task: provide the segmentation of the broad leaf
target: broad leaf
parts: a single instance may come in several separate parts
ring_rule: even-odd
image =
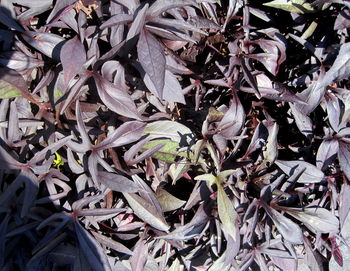
[[[178,209],[186,203],[186,201],[181,200],[170,194],[170,193],[163,189],[159,188],[158,190],[157,188],[156,196],[164,212],[166,212],[173,211]]]
[[[69,81],[82,70],[82,67],[86,60],[86,53],[83,45],[80,40],[76,37],[74,37],[68,41],[63,45],[60,53],[60,57],[62,64],[64,77],[64,81],[67,86],[69,82],[71,82]]]
[[[322,181],[324,177],[324,173],[319,169],[315,166],[311,164],[304,161],[300,161],[296,160],[286,161],[278,160],[275,162],[277,166],[281,168],[287,175],[292,176],[296,176],[300,174],[299,178],[298,178],[297,182],[302,183],[318,183]]]
[[[175,163],[178,158],[183,157],[187,157],[189,156],[186,151],[179,151],[180,147],[179,143],[168,139],[157,139],[159,140],[154,140],[150,141],[143,146],[142,148],[143,154],[152,150],[158,149],[152,153],[152,157],[159,160],[169,163]],[[158,148],[158,146],[162,146]]]
[[[157,39],[146,30],[142,29],[140,35],[139,40],[137,46],[138,57],[142,67],[150,78],[156,89],[159,98],[163,98],[163,91],[165,83],[165,73],[166,61],[163,47],[159,43]]]

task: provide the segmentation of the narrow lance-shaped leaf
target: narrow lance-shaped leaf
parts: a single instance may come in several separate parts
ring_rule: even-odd
[[[283,237],[284,239],[293,244],[300,244],[303,242],[302,237],[303,235],[301,230],[299,226],[295,223],[290,220],[277,211],[273,209],[264,202],[262,200],[261,203],[264,208],[266,212],[272,220],[280,233]]]
[[[218,212],[219,216],[224,228],[225,232],[229,235],[236,241],[237,235],[238,227],[238,221],[239,217],[234,207],[233,203],[229,198],[223,188],[219,180],[217,179],[216,178],[217,192],[217,196]]]
[[[107,172],[99,171],[97,175],[100,182],[105,185],[109,188],[115,191],[120,192],[134,193],[139,191],[140,190],[139,186],[124,176],[113,173]]]
[[[274,123],[272,127],[269,127],[269,135],[267,140],[266,149],[263,153],[265,160],[270,164],[274,163],[275,159],[276,159],[278,154],[278,150],[277,137],[279,128],[277,124],[278,123]]]
[[[25,31],[22,35],[23,39],[26,41],[33,47],[40,52],[51,58],[52,58],[57,61],[61,60],[60,59],[60,51],[65,41],[65,39],[60,36],[54,34],[41,32]]]
[[[142,198],[139,196],[135,194],[123,193],[124,196],[127,200],[130,206],[133,210],[136,215],[142,220],[150,225],[155,228],[162,231],[168,232],[169,227],[166,223],[163,217],[159,217],[158,213],[155,209],[155,207],[151,205]]]
[[[86,60],[86,53],[83,45],[81,41],[76,37],[74,37],[66,42],[62,47],[60,54],[60,57],[63,69],[64,79],[65,84],[68,85],[68,84],[73,77],[79,73],[82,68],[82,67]]]
[[[130,262],[132,271],[144,270],[145,265],[147,261],[148,253],[148,246],[146,242],[142,239],[140,239],[136,244],[136,245],[134,249],[132,257],[130,258]]]
[[[131,143],[140,139],[144,133],[145,125],[144,123],[137,121],[130,121],[132,122],[127,122],[123,124],[110,134],[100,143],[95,146],[95,150],[103,150],[108,148],[117,147]]]
[[[266,3],[263,4],[263,5],[275,8],[281,9],[286,11],[295,13],[302,14],[306,12],[310,12],[314,10],[313,9],[311,5],[304,0],[276,0]]]
[[[152,4],[147,13],[147,15],[151,17],[155,17],[159,15],[169,9],[191,5],[196,5],[196,2],[193,0],[173,0],[171,1],[156,1]]]
[[[81,226],[79,222],[75,221],[74,223],[76,235],[77,235],[81,249],[86,257],[87,260],[93,269],[93,270],[98,271],[110,271],[112,270],[108,261],[107,257],[102,248],[94,238]]]
[[[101,99],[109,109],[121,115],[135,119],[141,119],[141,118],[134,103],[129,94],[117,88],[116,86],[97,74],[94,74],[93,78],[94,77],[99,95]]]
[[[159,144],[152,147],[148,149],[136,157],[135,157],[150,140],[150,138],[145,138],[132,146],[129,150],[125,152],[124,157],[125,162],[129,165],[137,164],[138,163],[142,161],[151,156],[165,146],[165,144]]]
[[[339,147],[338,158],[341,168],[343,171],[347,179],[350,180],[350,143],[347,143],[343,141],[339,141]]]
[[[142,9],[138,10],[139,11],[135,14],[136,16],[133,20],[130,28],[127,35],[126,40],[129,40],[139,34],[145,23],[146,13],[147,9],[148,10],[149,5],[147,2]]]
[[[306,208],[301,209],[297,208],[283,208],[283,210],[300,221],[304,223],[308,228],[316,233],[338,233],[339,229],[339,220],[328,210],[324,208],[318,207],[312,207]]]
[[[142,67],[150,78],[154,85],[157,91],[159,98],[163,98],[163,91],[165,83],[165,76],[166,60],[164,50],[156,38],[147,31],[148,30],[143,29],[140,33],[139,42],[138,40],[137,47],[138,57]]]

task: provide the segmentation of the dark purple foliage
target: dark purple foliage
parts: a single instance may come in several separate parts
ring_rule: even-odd
[[[86,0],[2,0],[0,4],[0,270],[211,270],[295,270],[303,263],[312,270],[327,270],[331,257],[338,266],[347,266],[341,245],[350,245],[350,83],[350,6],[349,1],[325,1],[169,0],[118,0],[108,1]]]

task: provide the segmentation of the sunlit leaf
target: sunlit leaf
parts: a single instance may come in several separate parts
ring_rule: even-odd
[[[216,181],[217,187],[217,197],[218,211],[219,217],[223,225],[224,231],[229,235],[236,241],[238,228],[238,224],[239,218],[238,214],[235,209],[233,203],[227,195],[219,181]]]
[[[311,207],[302,209],[294,208],[283,208],[288,214],[294,217],[302,222],[311,230],[315,232],[324,233],[337,233],[339,230],[339,220],[328,210],[324,208],[318,207]]]
[[[124,196],[127,200],[130,206],[133,210],[136,215],[145,222],[157,229],[163,231],[168,232],[169,228],[170,228],[167,224],[164,219],[164,217],[158,217],[157,212],[153,206],[149,203],[139,196],[135,194],[123,193]]]
[[[324,177],[324,173],[319,169],[315,166],[311,164],[304,161],[286,161],[278,160],[275,162],[277,166],[281,168],[284,172],[290,176],[293,176],[301,174],[298,179],[297,181],[300,183],[317,183],[322,181]]]
[[[312,6],[310,4],[303,0],[276,0],[266,3],[262,4],[271,7],[281,9],[290,12],[301,14],[309,12],[312,12],[313,10]]]
[[[170,193],[163,189],[159,188],[156,192],[156,196],[159,201],[162,208],[164,212],[172,211],[178,209],[186,203],[185,201],[181,200],[170,194]]]

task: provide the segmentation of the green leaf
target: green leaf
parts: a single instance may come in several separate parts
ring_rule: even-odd
[[[187,152],[183,151],[179,152],[180,147],[178,142],[175,142],[171,140],[167,139],[159,139],[157,140],[153,140],[147,143],[142,147],[142,151],[145,151],[154,147],[161,144],[165,144],[161,149],[151,155],[154,158],[168,163],[172,163],[176,162],[177,158],[182,157],[188,157]]]
[[[206,181],[210,183],[211,184],[215,184],[213,183],[217,182],[217,177],[211,174],[201,174],[203,175],[196,176],[194,179],[198,181]]]
[[[263,4],[263,5],[275,8],[284,10],[285,11],[291,12],[299,14],[302,14],[315,11],[314,10],[313,8],[310,4],[303,0],[276,0],[266,3]]]
[[[62,91],[61,91],[57,89],[55,89],[54,92],[54,98],[57,100],[63,96],[63,95]]]
[[[233,240],[237,240],[236,239],[238,228],[238,215],[231,200],[229,198],[225,192],[221,184],[217,178],[217,197],[218,211],[219,217],[223,225],[223,227],[226,233],[230,235],[233,239]]]
[[[186,201],[181,200],[177,198],[165,190],[160,188],[156,190],[156,196],[161,206],[163,211],[166,212],[176,210],[178,209],[186,203]]]
[[[27,85],[25,81],[22,76],[18,73],[16,71],[5,68],[0,68],[0,72],[1,76],[0,81],[0,99],[6,99],[18,97],[23,95],[23,92],[27,90]]]

